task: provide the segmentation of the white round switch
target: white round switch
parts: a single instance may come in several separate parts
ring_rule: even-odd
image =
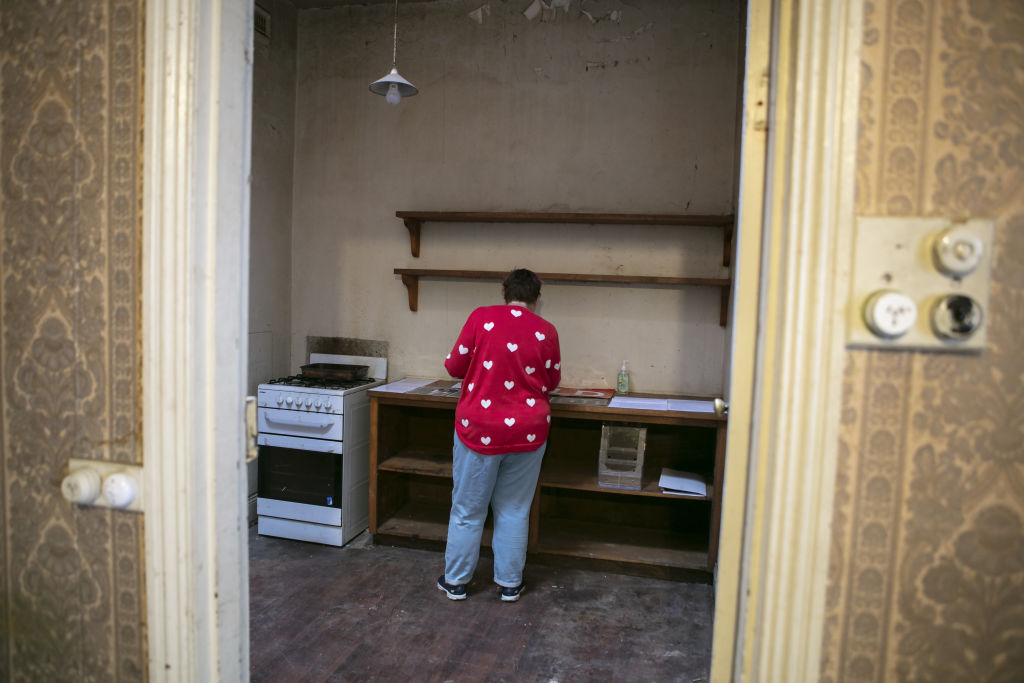
[[[864,320],[871,331],[877,336],[890,339],[900,337],[909,331],[913,327],[917,317],[917,306],[911,298],[899,292],[888,290],[883,290],[874,293],[868,299],[864,308]]]
[[[61,489],[62,494],[69,502],[87,505],[93,503],[99,495],[101,482],[100,476],[95,469],[88,468],[82,468],[71,472],[62,480]]]
[[[952,227],[942,232],[934,244],[934,256],[938,269],[949,276],[962,277],[971,273],[981,262],[984,251],[983,243],[978,235],[964,227]]]
[[[118,472],[108,476],[103,480],[102,489],[105,497],[112,507],[119,508],[124,508],[130,505],[135,499],[138,494],[138,485],[133,476],[123,472]]]

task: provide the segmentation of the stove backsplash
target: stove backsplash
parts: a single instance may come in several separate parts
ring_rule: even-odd
[[[381,358],[387,358],[390,344],[386,341],[336,337],[312,336],[307,336],[305,359],[309,358],[311,353],[317,353],[374,357]]]

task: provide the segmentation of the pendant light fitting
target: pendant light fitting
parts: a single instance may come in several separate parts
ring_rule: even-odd
[[[417,94],[418,90],[414,85],[399,74],[397,68],[397,22],[398,0],[395,0],[394,11],[393,60],[391,71],[384,77],[370,84],[369,88],[372,93],[383,95],[390,104],[396,105],[400,102],[402,97],[409,97]]]

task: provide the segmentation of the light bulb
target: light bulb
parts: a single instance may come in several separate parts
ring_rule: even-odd
[[[397,84],[392,82],[389,87],[385,97],[387,102],[393,105],[397,105],[401,100],[401,96]]]

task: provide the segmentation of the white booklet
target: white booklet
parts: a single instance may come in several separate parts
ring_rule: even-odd
[[[707,485],[703,477],[694,473],[680,471],[667,468],[662,468],[659,484],[664,493],[682,495],[707,496]]]

